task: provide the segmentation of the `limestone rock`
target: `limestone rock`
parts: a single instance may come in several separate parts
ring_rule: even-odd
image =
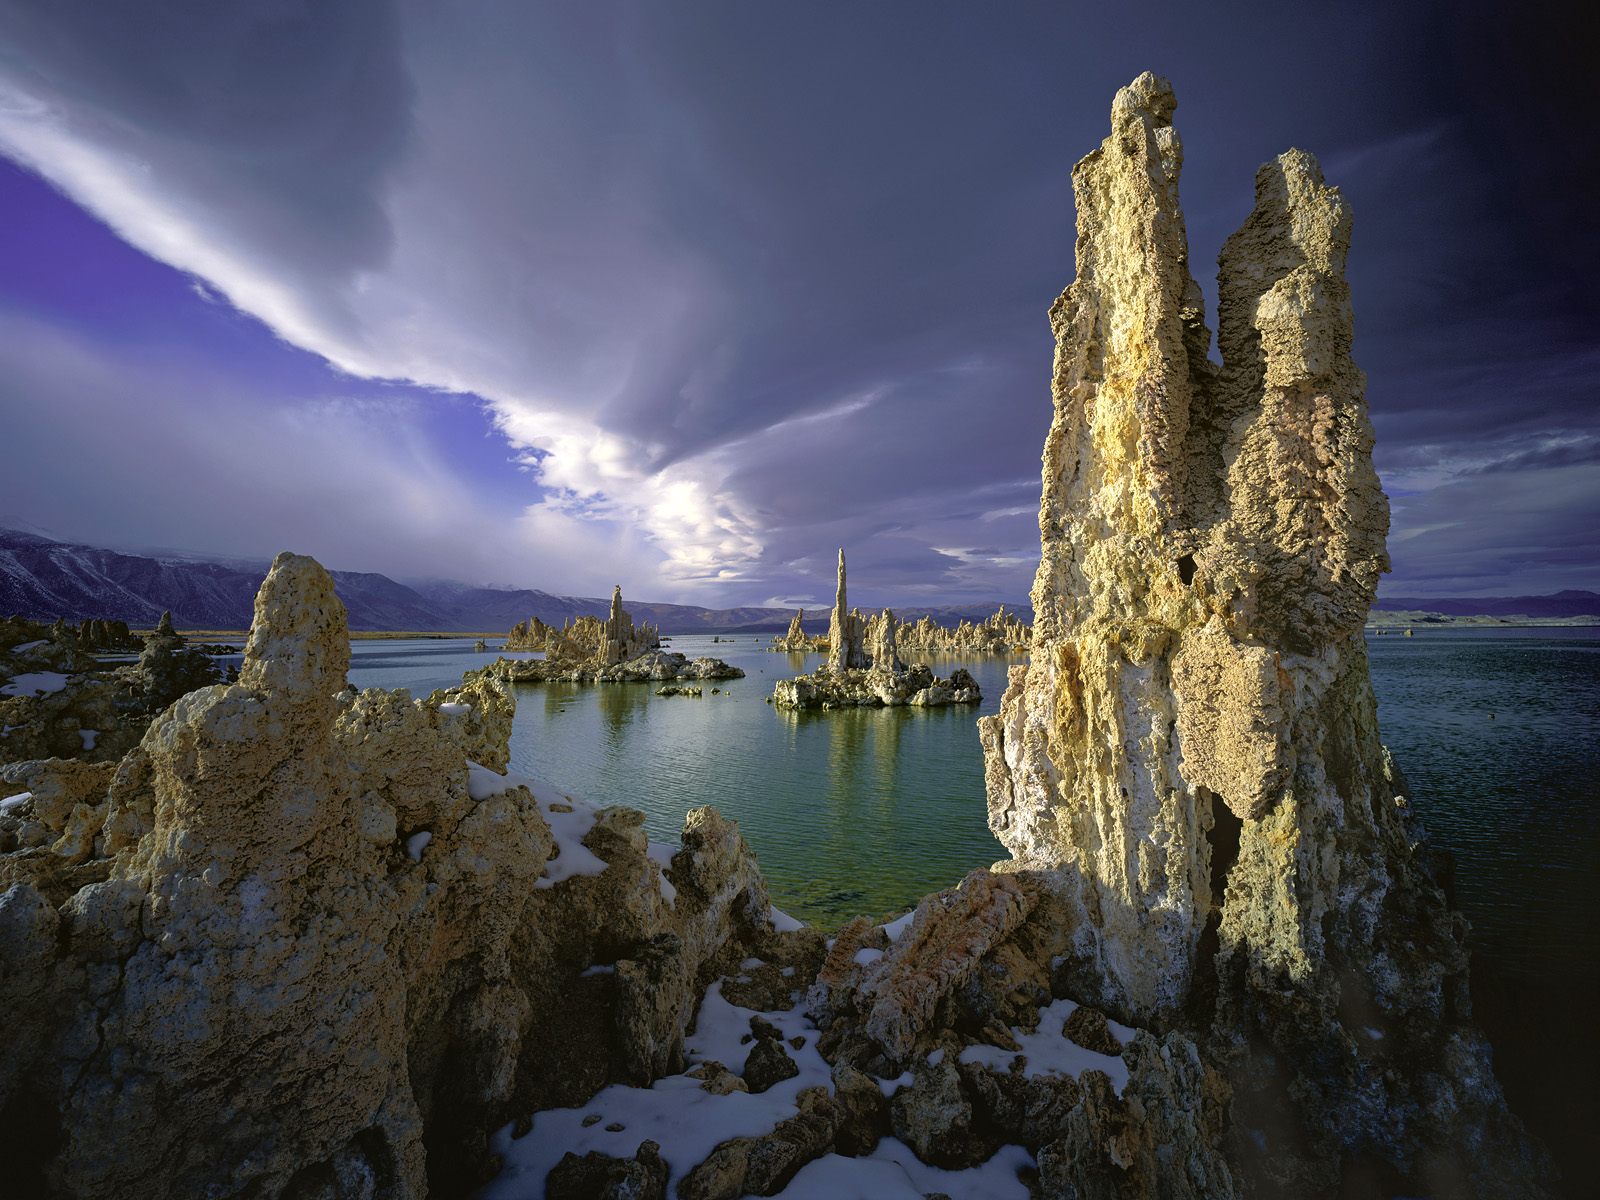
[[[836,601],[830,615],[829,642],[827,669],[831,672],[838,673],[853,669],[865,668],[868,664],[863,644],[865,628],[860,614],[847,608],[846,563],[842,547],[838,556]]]
[[[979,622],[962,619],[953,627],[941,626],[930,616],[902,624],[897,631],[897,644],[901,650],[925,653],[970,654],[1002,654],[1026,649],[1031,635],[1030,628],[1002,604],[994,614]]]
[[[263,583],[239,682],[202,688],[173,702],[118,765],[23,764],[16,779],[34,792],[7,808],[47,834],[38,845],[0,845],[0,994],[7,1006],[0,1106],[29,1114],[26,1138],[7,1137],[9,1182],[39,1195],[369,1194],[375,1179],[394,1197],[470,1187],[493,1170],[489,1131],[541,1105],[579,1102],[611,1080],[645,1080],[676,1065],[714,960],[738,959],[775,939],[765,887],[734,825],[699,809],[667,880],[630,810],[582,811],[487,769],[505,761],[513,698],[497,679],[480,675],[419,702],[404,693],[347,689],[348,636],[331,578],[311,559],[283,555]]]
[[[1220,367],[1214,366],[1177,195],[1182,156],[1170,85],[1147,73],[1116,94],[1110,136],[1075,167],[1078,277],[1050,311],[1056,342],[1053,422],[1045,445],[1031,662],[1013,670],[1000,713],[981,722],[991,828],[1021,866],[1039,869],[1070,930],[1057,983],[1131,1024],[1193,1022],[1204,1050],[1235,1081],[1235,1122],[1269,1132],[1270,1156],[1235,1136],[1234,1150],[1247,1177],[1308,1195],[1337,1193],[1345,1165],[1369,1160],[1419,1180],[1451,1144],[1477,1146],[1464,1187],[1481,1195],[1535,1194],[1539,1163],[1506,1108],[1468,1020],[1459,922],[1417,865],[1385,771],[1361,628],[1386,559],[1388,508],[1373,467],[1363,377],[1351,361],[1352,317],[1343,267],[1351,230],[1350,207],[1304,151],[1288,151],[1257,173],[1255,209],[1220,255]],[[1369,1012],[1395,1032],[1376,1042],[1347,1025],[1350,1013]],[[1419,1070],[1460,1100],[1441,1109]],[[1082,1194],[1111,1194],[1110,1185],[1073,1177]]]

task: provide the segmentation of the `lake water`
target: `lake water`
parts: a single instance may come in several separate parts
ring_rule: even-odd
[[[1600,1123],[1592,1082],[1600,1071],[1600,1044],[1591,1017],[1600,978],[1600,629],[1423,630],[1368,638],[1383,735],[1412,784],[1412,800],[1434,843],[1456,855],[1456,902],[1473,924],[1475,1006],[1497,1049],[1498,1070],[1516,1109],[1565,1159]],[[822,656],[774,654],[748,635],[714,644],[709,636],[672,637],[672,648],[693,657],[710,653],[746,670],[746,678],[704,687],[703,699],[655,697],[655,685],[519,685],[511,764],[597,804],[622,803],[644,810],[651,837],[675,842],[687,809],[709,803],[740,823],[780,908],[826,926],[858,913],[888,914],[1006,855],[987,830],[976,715],[997,711],[1009,661],[991,656],[935,661],[937,671],[964,664],[981,683],[981,706],[793,714],[764,703],[776,679],[815,668]],[[470,639],[353,642],[352,682],[424,694],[493,659],[473,652]]]

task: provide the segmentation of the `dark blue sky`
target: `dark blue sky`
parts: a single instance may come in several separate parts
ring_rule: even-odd
[[[289,546],[343,567],[595,594],[619,579],[632,594],[715,603],[826,599],[837,545],[849,547],[854,595],[866,603],[1024,597],[1037,559],[1038,462],[1050,411],[1048,305],[1073,276],[1070,166],[1104,137],[1112,93],[1144,68],[1173,79],[1187,158],[1182,187],[1195,271],[1213,301],[1215,250],[1249,210],[1255,166],[1293,144],[1316,153],[1357,214],[1350,272],[1382,474],[1395,508],[1389,595],[1511,593],[1600,586],[1600,322],[1591,62],[1580,24],[1555,7],[1188,5],[1161,8],[1026,4],[104,4],[0,2],[0,388],[7,438],[0,519],[95,543],[264,556]]]

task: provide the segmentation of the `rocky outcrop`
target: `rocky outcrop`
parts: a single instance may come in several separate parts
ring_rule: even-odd
[[[533,616],[513,626],[502,648],[507,651],[544,651],[549,659],[561,661],[571,665],[592,663],[606,668],[631,660],[661,645],[659,628],[647,622],[637,627],[622,605],[620,585],[614,591],[608,616],[603,619],[584,615],[558,629]]]
[[[845,557],[842,548],[839,553],[837,596],[830,623],[829,662],[813,673],[777,682],[771,700],[779,709],[832,709],[858,707],[907,706],[925,707],[981,702],[981,692],[971,674],[960,668],[947,679],[938,679],[925,664],[908,668],[898,655],[896,638],[898,625],[893,613],[886,609],[867,620],[857,610],[847,609]]]
[[[828,660],[826,666],[829,672],[835,673],[867,667],[868,662],[864,647],[865,622],[860,612],[847,608],[846,562],[842,547],[838,554],[836,600],[830,615]]]
[[[0,622],[0,764],[51,757],[101,763],[117,760],[139,741],[152,718],[183,693],[225,678],[225,670],[174,632],[169,622],[142,643],[119,622],[87,621],[77,629],[60,620],[51,626],[14,617]],[[144,648],[136,664],[119,665],[116,659],[104,662],[95,656],[140,647]]]
[[[506,651],[541,652],[548,648],[552,640],[561,636],[563,631],[547,624],[535,615],[513,625],[506,637],[502,648]]]
[[[802,653],[820,650],[827,650],[829,642],[824,635],[807,635],[803,630],[804,608],[799,608],[785,634],[772,638],[772,649],[783,652]]]
[[[1431,1194],[1535,1195],[1539,1166],[1496,1087],[1485,1043],[1469,1021],[1463,925],[1413,856],[1401,792],[1380,743],[1361,627],[1384,569],[1388,506],[1373,468],[1362,376],[1351,360],[1352,320],[1343,266],[1351,229],[1349,206],[1307,153],[1290,150],[1257,173],[1255,209],[1220,255],[1220,367],[1214,366],[1177,198],[1181,152],[1170,86],[1148,73],[1116,95],[1109,138],[1075,167],[1078,277],[1050,312],[1057,340],[1053,421],[1045,447],[1031,662],[1013,669],[1000,714],[982,721],[991,829],[1054,893],[1072,933],[1060,967],[1074,994],[1130,1022],[1187,1030],[1235,1086],[1230,1152],[1255,1188],[1329,1196],[1364,1178],[1398,1178]]]
[[[714,680],[742,678],[745,672],[719,659],[702,657],[691,660],[681,653],[652,649],[630,660],[611,664],[602,663],[598,658],[575,662],[569,659],[549,658],[538,660],[499,658],[483,671],[512,683],[577,682],[581,683],[660,682],[679,680]]]
[[[212,1195],[409,1197],[459,1194],[493,1171],[488,1131],[533,1109],[580,1101],[612,1079],[644,1082],[683,1066],[683,1040],[708,980],[755,951],[773,955],[815,936],[773,930],[764,886],[736,828],[708,808],[692,811],[676,853],[650,846],[636,811],[591,809],[544,787],[502,775],[514,699],[487,674],[426,698],[346,687],[349,640],[331,578],[310,559],[280,555],[262,587],[239,682],[194,691],[167,708],[119,765],[39,764],[0,805],[0,985],[0,1151],[17,1194],[78,1197]],[[17,845],[19,829],[60,833]]]
[[[1002,604],[996,613],[980,622],[963,619],[952,627],[941,626],[930,616],[902,624],[898,631],[898,645],[903,650],[925,653],[974,654],[999,654],[1026,650],[1031,636],[1031,629]]]

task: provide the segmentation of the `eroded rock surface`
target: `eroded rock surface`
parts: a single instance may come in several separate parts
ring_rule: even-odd
[[[1050,312],[1057,340],[1053,421],[1045,446],[1031,662],[1013,669],[1000,714],[982,721],[991,829],[1055,894],[1073,931],[1062,968],[1074,993],[1131,1022],[1202,1030],[1203,1050],[1235,1083],[1232,1151],[1256,1184],[1315,1196],[1384,1170],[1431,1190],[1481,1195],[1534,1194],[1539,1164],[1504,1104],[1468,1009],[1463,928],[1413,856],[1402,807],[1380,743],[1361,627],[1384,569],[1388,506],[1373,468],[1363,377],[1351,361],[1352,317],[1343,267],[1352,227],[1349,206],[1308,154],[1293,149],[1259,170],[1254,210],[1220,255],[1220,367],[1214,366],[1177,195],[1182,157],[1170,85],[1147,73],[1116,95],[1109,138],[1075,167],[1078,277]]]
[[[310,559],[282,554],[263,584],[239,682],[194,691],[170,706],[120,764],[34,763],[27,798],[0,815],[62,831],[55,840],[0,853],[0,1000],[6,1007],[0,1070],[0,1150],[18,1194],[99,1197],[214,1195],[407,1197],[459,1194],[494,1171],[487,1134],[516,1114],[582,1099],[612,1079],[645,1081],[683,1066],[682,1042],[715,967],[785,938],[772,930],[765,888],[736,828],[708,808],[693,812],[677,853],[656,853],[631,809],[593,810],[541,787],[502,776],[514,700],[488,675],[414,702],[406,693],[347,688],[348,631],[330,576]]]

